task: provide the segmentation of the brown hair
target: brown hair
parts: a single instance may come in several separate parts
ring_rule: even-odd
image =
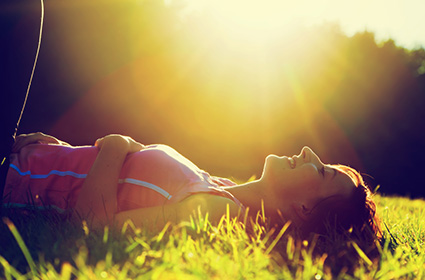
[[[302,236],[306,236],[311,233],[326,234],[331,230],[340,233],[347,233],[354,234],[358,237],[364,239],[373,240],[380,239],[382,236],[379,220],[376,213],[376,206],[373,200],[371,191],[365,183],[361,175],[354,169],[350,167],[342,165],[332,165],[332,167],[348,175],[354,182],[356,187],[348,198],[340,195],[331,196],[318,202],[314,208],[310,211],[308,221],[303,224],[300,228]]]

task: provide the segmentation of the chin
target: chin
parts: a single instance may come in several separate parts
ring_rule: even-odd
[[[266,162],[271,160],[275,160],[280,158],[278,156],[274,154],[271,154],[266,157]]]
[[[274,155],[270,155],[266,157],[265,166],[264,164],[264,169],[269,170],[274,168],[278,168],[280,164],[281,160],[278,156]]]

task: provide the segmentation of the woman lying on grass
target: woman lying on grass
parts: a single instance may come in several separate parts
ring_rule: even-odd
[[[138,226],[156,230],[162,229],[167,222],[178,223],[185,220],[199,207],[203,213],[209,212],[209,221],[218,222],[228,207],[232,216],[242,215],[245,207],[249,208],[249,215],[254,216],[260,211],[262,202],[271,225],[281,225],[289,220],[305,235],[312,233],[326,234],[329,229],[341,232],[355,232],[373,239],[380,238],[380,230],[370,190],[365,185],[358,172],[348,166],[323,164],[315,153],[309,147],[304,147],[299,155],[291,157],[280,157],[270,154],[266,159],[262,175],[259,180],[237,185],[230,180],[211,176],[170,147],[163,145],[143,145],[126,136],[111,135],[98,139],[94,146],[74,147],[53,137],[40,133],[17,136],[10,159],[10,164],[3,196],[3,204],[7,207],[34,207],[42,209],[55,209],[61,212],[73,209],[83,217],[89,217],[95,227],[111,223],[119,225],[130,219]]]

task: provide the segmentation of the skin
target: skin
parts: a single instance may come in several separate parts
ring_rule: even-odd
[[[21,149],[27,145],[36,143],[45,144],[53,144],[67,146],[71,146],[71,145],[52,136],[44,134],[40,132],[36,132],[38,133],[24,134],[18,135],[15,139],[14,146],[13,144],[12,151],[13,153],[17,153]]]
[[[296,225],[308,220],[308,212],[321,200],[334,195],[339,195],[348,197],[355,187],[354,183],[350,177],[346,174],[337,170],[330,165],[324,164],[316,154],[308,147],[304,147],[299,155],[292,157],[294,161],[293,165],[288,157],[279,157],[275,155],[269,155],[266,160],[261,178],[259,180],[227,189],[245,205],[249,205],[255,213],[261,209],[261,200],[263,200],[266,214],[273,220],[280,219],[277,209],[281,212],[283,218],[293,221]]]
[[[99,139],[94,144],[100,149],[97,157],[82,186],[75,209],[83,217],[90,217],[94,226],[102,226],[113,223],[119,225],[130,219],[137,225],[152,230],[161,230],[168,222],[175,223],[188,219],[200,209],[202,213],[209,213],[209,220],[217,223],[228,208],[231,216],[237,216],[241,213],[239,208],[231,199],[209,194],[197,194],[189,197],[180,202],[163,206],[138,209],[116,213],[117,205],[117,183],[122,165],[127,155],[145,149],[144,145],[127,136],[112,134]],[[249,214],[254,216],[260,209],[263,200],[267,216],[273,221],[279,219],[278,210],[282,213],[283,217],[297,223],[307,219],[308,212],[316,203],[322,199],[336,194],[346,196],[355,188],[354,183],[348,175],[322,163],[317,155],[309,147],[304,147],[299,155],[291,157],[295,160],[292,164],[288,157],[279,157],[275,155],[269,155],[266,159],[261,179],[226,189],[241,201],[241,203],[249,208]],[[24,146],[35,143],[41,143],[63,145],[70,145],[51,136],[39,133],[18,136],[12,151],[17,152]]]
[[[218,196],[206,194],[199,194],[191,196],[178,203],[155,207],[143,208],[116,213],[117,205],[117,183],[120,171],[124,161],[125,157],[129,154],[142,150],[145,146],[129,137],[120,135],[112,134],[99,139],[95,142],[95,146],[99,148],[99,153],[82,186],[75,208],[80,216],[90,220],[93,227],[102,227],[107,224],[111,224],[121,226],[128,220],[132,220],[135,225],[149,229],[152,231],[161,231],[168,222],[175,223],[188,220],[198,212],[194,210],[200,209],[201,213],[209,213],[209,218],[211,222],[219,221],[228,207],[231,216],[237,216],[240,208],[230,199]],[[21,135],[16,138],[13,150],[16,153],[25,146],[30,144],[39,143],[70,146],[70,145],[51,136],[39,132],[37,133],[27,134]]]

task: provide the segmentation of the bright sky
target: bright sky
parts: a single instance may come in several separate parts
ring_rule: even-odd
[[[261,28],[273,26],[274,29],[283,26],[287,27],[295,23],[308,25],[321,23],[325,21],[338,22],[347,35],[352,35],[357,32],[366,30],[374,32],[378,40],[392,38],[396,41],[396,44],[409,48],[414,48],[421,45],[425,47],[425,25],[424,18],[425,0],[354,0],[279,0],[185,0],[197,9],[206,9],[221,21],[231,21],[236,24],[253,28],[263,25]]]
[[[318,13],[311,9],[312,15],[317,15],[316,22],[325,19],[335,20],[339,21],[344,31],[350,35],[360,30],[366,29],[372,31],[376,34],[377,39],[386,39],[390,37],[394,39],[398,45],[401,45],[409,48],[413,48],[419,45],[425,46],[425,24],[424,20],[425,0],[358,0],[354,1],[350,0],[322,0],[304,1],[305,5],[309,2],[314,2]],[[322,8],[324,6],[333,8]]]

